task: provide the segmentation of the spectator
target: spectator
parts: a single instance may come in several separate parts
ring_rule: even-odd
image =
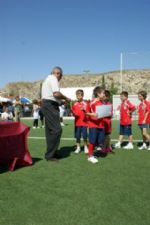
[[[20,122],[21,113],[22,109],[21,102],[19,96],[17,96],[15,100],[14,107],[15,121]]]
[[[8,111],[12,113],[13,117],[15,117],[14,111],[14,107],[12,102],[8,102]]]
[[[10,112],[8,108],[7,106],[4,110],[4,111],[1,115],[1,120],[4,121],[13,121],[13,116],[12,112]]]
[[[42,111],[42,106],[41,108],[42,104],[41,99],[39,102],[39,116],[41,124],[41,128],[44,128],[44,115]]]
[[[60,118],[60,122],[61,126],[65,126],[65,124],[63,122],[63,118],[65,110],[65,106],[63,102],[59,107]]]
[[[38,128],[39,128],[38,124],[39,116],[39,112],[40,106],[39,108],[38,102],[39,101],[35,100],[33,106],[33,129]]]

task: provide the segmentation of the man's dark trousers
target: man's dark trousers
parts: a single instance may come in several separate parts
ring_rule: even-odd
[[[48,159],[55,157],[55,154],[58,149],[60,142],[61,135],[62,133],[62,129],[60,123],[59,106],[57,102],[50,100],[43,100],[42,107],[42,111],[45,117],[45,131],[47,147],[47,151],[45,155],[45,158]]]

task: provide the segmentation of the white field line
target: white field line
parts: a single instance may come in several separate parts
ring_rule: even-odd
[[[42,140],[46,139],[44,138],[46,137],[29,137],[29,139]],[[74,138],[68,138],[64,137],[66,138],[61,138],[61,140],[71,141],[76,139]],[[119,140],[117,139],[111,139],[112,142],[116,142]],[[133,142],[142,142],[142,140],[133,140]],[[123,140],[126,141],[128,140]]]

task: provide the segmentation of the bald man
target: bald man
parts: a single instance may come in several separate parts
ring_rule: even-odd
[[[45,117],[45,131],[47,147],[47,151],[45,155],[45,159],[48,161],[52,161],[56,162],[58,161],[57,152],[60,142],[61,135],[62,133],[62,129],[60,123],[59,108],[59,104],[61,100],[70,101],[70,99],[62,94],[60,91],[59,85],[59,81],[60,81],[63,75],[63,71],[60,67],[56,66],[58,67],[54,67],[51,73],[45,80],[42,85],[41,95],[42,97],[42,111]]]

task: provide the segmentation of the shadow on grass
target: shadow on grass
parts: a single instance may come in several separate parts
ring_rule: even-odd
[[[0,174],[8,172],[11,172],[7,169],[9,168],[7,167],[4,165],[5,166],[0,166]],[[41,158],[34,157],[32,158],[33,164],[28,166],[35,166],[33,165],[40,161],[44,159]],[[14,172],[19,169],[21,169],[27,167],[27,165],[23,166],[24,165],[16,165],[14,171],[11,171]]]
[[[74,146],[64,146],[63,148],[62,146],[58,152],[59,159],[61,159],[69,157],[72,151],[73,153],[74,149]]]
[[[104,158],[106,157],[110,154],[115,154],[115,152],[114,151],[110,152],[96,151],[94,154],[94,156]]]
[[[0,174],[8,172],[8,169],[6,167],[2,166],[0,166]]]
[[[36,164],[37,163],[42,160],[44,160],[42,158],[34,157],[32,158],[33,164],[32,165]]]
[[[67,123],[65,123],[65,126],[69,126],[69,124]]]

